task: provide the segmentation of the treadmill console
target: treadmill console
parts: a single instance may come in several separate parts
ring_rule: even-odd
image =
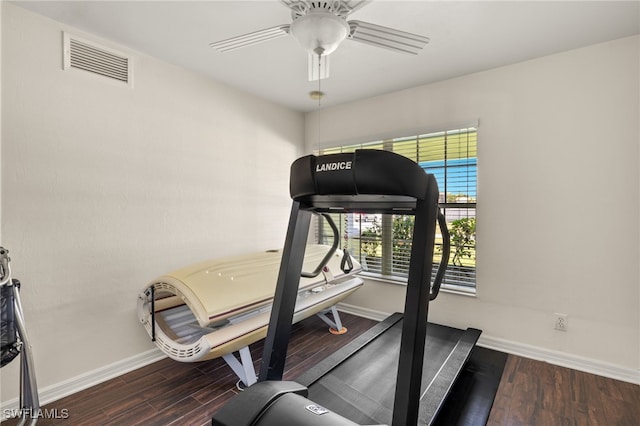
[[[301,202],[305,207],[321,211],[386,211],[391,212],[413,210],[417,200],[424,200],[431,185],[437,185],[434,177],[428,174],[416,163],[408,158],[389,151],[360,149],[352,153],[331,154],[319,156],[309,155],[298,159],[291,165],[290,194],[293,200]]]

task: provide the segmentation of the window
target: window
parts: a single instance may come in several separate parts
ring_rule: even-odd
[[[477,130],[473,128],[460,129],[321,150],[320,154],[351,152],[357,149],[381,149],[395,152],[416,161],[426,172],[435,175],[440,191],[440,205],[445,215],[451,236],[451,249],[447,271],[442,286],[446,288],[474,292],[476,280],[476,250],[475,245],[477,186]],[[384,278],[407,281],[414,217],[406,215],[351,214],[331,214],[343,239],[341,246],[347,249],[362,265],[365,273]],[[315,227],[318,241],[330,245],[333,234],[325,221],[320,219]],[[434,275],[442,253],[442,237],[437,230],[434,263]]]

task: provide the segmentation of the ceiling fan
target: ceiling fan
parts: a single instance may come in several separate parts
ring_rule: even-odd
[[[291,10],[292,22],[211,43],[209,45],[222,53],[253,45],[291,34],[309,54],[309,81],[329,78],[329,55],[334,52],[343,40],[348,39],[408,54],[416,54],[429,42],[429,38],[391,28],[357,20],[346,20],[350,14],[371,2],[371,0],[344,0],[322,1],[298,0],[279,0],[282,4]]]

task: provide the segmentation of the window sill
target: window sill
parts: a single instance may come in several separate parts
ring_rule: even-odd
[[[360,272],[358,275],[368,280],[381,282],[389,284],[407,286],[406,281],[400,278],[389,276],[385,276],[378,274],[367,272]],[[476,289],[465,286],[459,286],[448,284],[443,284],[439,290],[444,293],[455,294],[470,297],[476,297]]]

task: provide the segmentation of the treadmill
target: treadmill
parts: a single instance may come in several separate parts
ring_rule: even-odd
[[[353,153],[301,157],[291,165],[290,192],[293,202],[258,382],[235,397],[213,416],[213,426],[330,425],[389,424],[393,426],[431,425],[469,357],[482,331],[476,329],[458,330],[427,323],[428,305],[437,296],[448,260],[449,236],[444,217],[438,206],[439,193],[436,179],[410,159],[392,152],[376,150],[357,150]],[[312,215],[337,212],[412,214],[415,218],[404,313],[393,314],[297,378],[296,382],[282,381],[298,284]],[[436,223],[440,228],[443,238],[443,255],[432,284],[432,276]]]

